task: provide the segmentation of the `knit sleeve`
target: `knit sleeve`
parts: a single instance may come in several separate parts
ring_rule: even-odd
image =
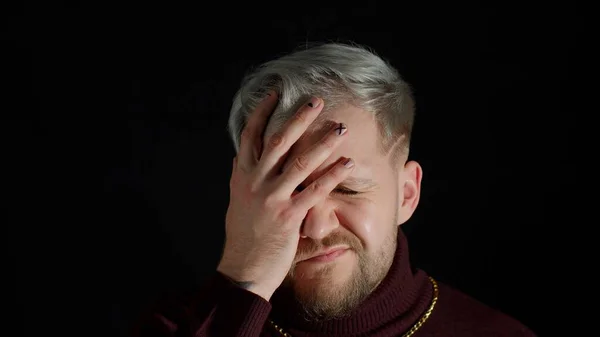
[[[141,318],[135,326],[132,336],[137,337],[211,337],[215,336],[224,337],[256,337],[260,336],[271,309],[271,304],[260,296],[234,285],[222,273],[216,272],[209,282],[191,298],[170,298],[160,302],[145,314]]]

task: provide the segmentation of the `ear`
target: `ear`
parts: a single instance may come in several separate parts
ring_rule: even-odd
[[[415,161],[408,161],[399,171],[398,183],[399,185],[399,204],[397,217],[399,225],[408,221],[414,212],[418,204],[420,198],[422,174],[422,167]]]

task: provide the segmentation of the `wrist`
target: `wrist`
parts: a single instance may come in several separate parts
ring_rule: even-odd
[[[264,287],[255,280],[249,278],[245,278],[238,276],[234,273],[230,273],[226,271],[221,268],[217,268],[217,271],[227,279],[233,286],[244,289],[257,295],[261,297],[267,301],[269,301],[272,296],[274,292]]]

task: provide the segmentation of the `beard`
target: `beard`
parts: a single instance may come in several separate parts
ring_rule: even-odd
[[[319,244],[313,242],[303,247],[298,249],[297,256],[308,256],[312,253],[337,245],[347,245],[351,248],[345,254],[354,253],[357,258],[351,267],[349,276],[336,274],[337,266],[336,262],[328,264],[311,273],[310,279],[306,277],[304,273],[298,273],[296,269],[297,261],[293,264],[282,284],[284,291],[293,297],[293,301],[306,321],[320,321],[347,317],[372,293],[386,276],[393,261],[397,244],[397,236],[398,226],[393,226],[394,230],[386,239],[379,250],[369,255],[365,252],[358,238],[350,234],[338,233],[332,233]]]

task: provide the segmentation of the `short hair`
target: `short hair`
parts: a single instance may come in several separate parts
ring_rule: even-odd
[[[246,124],[249,115],[271,89],[278,93],[279,102],[269,121],[265,135],[280,129],[283,125],[310,96],[317,96],[323,98],[325,103],[324,113],[344,104],[350,104],[373,114],[378,123],[381,139],[381,149],[385,154],[393,148],[395,152],[391,159],[396,163],[401,155],[408,155],[415,111],[411,87],[402,79],[397,70],[371,50],[357,44],[323,43],[288,54],[260,65],[243,78],[241,87],[234,97],[229,119],[228,127],[236,152],[239,151],[241,133]]]

